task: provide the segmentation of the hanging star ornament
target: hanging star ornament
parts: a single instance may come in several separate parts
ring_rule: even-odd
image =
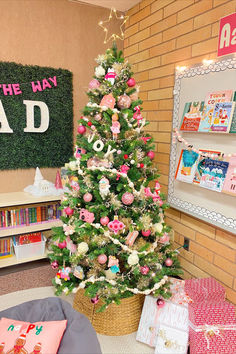
[[[123,16],[125,15],[118,16],[115,8],[111,8],[110,14],[108,19],[104,21],[101,21],[98,23],[100,27],[102,27],[105,33],[105,37],[104,42],[105,44],[109,42],[112,39],[114,41],[117,39],[124,40],[124,36],[123,27],[127,21],[129,17],[130,16]],[[109,32],[107,26],[106,28],[106,24],[110,23],[111,21],[114,17],[118,20],[121,20],[122,22],[120,26],[120,32],[119,34],[115,33],[112,33],[109,37],[108,32]]]

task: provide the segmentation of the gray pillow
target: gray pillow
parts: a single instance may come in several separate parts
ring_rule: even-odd
[[[69,303],[57,297],[50,297],[48,298],[35,300],[23,303],[0,312],[0,318],[4,317],[27,322],[52,321],[67,320],[67,326],[57,354],[101,354],[101,350],[96,333],[88,319],[82,314],[73,309]]]

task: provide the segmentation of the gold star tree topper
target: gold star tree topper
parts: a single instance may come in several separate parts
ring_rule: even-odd
[[[101,21],[98,23],[100,27],[102,27],[105,33],[105,37],[104,42],[105,44],[111,40],[112,38],[114,42],[117,39],[124,40],[124,33],[123,28],[122,28],[127,21],[129,17],[130,16],[123,16],[125,15],[118,16],[115,8],[111,8],[110,14],[108,19],[104,21]],[[120,31],[120,33],[119,34],[115,33],[112,33],[109,37],[108,32],[107,24],[109,24],[113,18],[116,18],[117,20],[121,20]]]

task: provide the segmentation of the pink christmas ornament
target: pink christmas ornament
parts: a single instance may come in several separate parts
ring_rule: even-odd
[[[145,238],[146,237],[150,236],[151,232],[150,230],[145,230],[147,231],[143,230],[142,229],[142,234]]]
[[[128,237],[127,235],[126,242],[125,240],[126,245],[132,246],[136,239],[139,233],[138,231],[131,231],[133,232],[129,232]]]
[[[113,86],[116,77],[117,75],[113,69],[111,68],[109,68],[107,74],[105,76],[105,80],[108,80]]]
[[[52,269],[54,269],[54,270],[58,268],[59,264],[58,265],[58,261],[54,260],[51,264]]]
[[[118,268],[119,264],[119,259],[118,259],[114,256],[109,256],[109,258],[108,267],[117,266]]]
[[[155,154],[153,151],[149,151],[147,154],[147,156],[152,160],[153,158],[154,160]]]
[[[167,258],[165,261],[165,265],[169,267],[172,266],[173,262],[173,261],[171,258]]]
[[[127,165],[122,165],[120,168],[120,172],[123,173],[127,174],[127,173],[130,168],[131,167],[125,166]]]
[[[72,225],[68,225],[64,224],[63,227],[63,228],[65,235],[70,236],[68,235],[72,235],[75,231],[74,227]]]
[[[99,298],[97,294],[94,298],[91,298],[91,302],[94,304],[97,304],[99,300]]]
[[[89,211],[85,209],[81,209],[80,212],[80,219],[86,222],[91,223],[94,221],[95,217],[94,218],[94,213],[90,212]]]
[[[118,155],[121,154],[122,151],[121,150],[117,150],[117,153]]]
[[[84,193],[83,199],[85,202],[89,202],[93,199],[93,195],[90,193],[86,193],[85,195]]]
[[[132,102],[129,96],[127,95],[123,95],[119,97],[118,102],[117,104],[120,109],[128,109],[130,106]]]
[[[76,253],[77,249],[77,245],[73,243],[73,242],[68,235],[66,239],[66,245],[67,243],[66,248],[72,253]]]
[[[69,216],[73,215],[74,211],[72,208],[68,207],[67,206],[64,210],[64,212],[65,212],[67,216]]]
[[[61,178],[60,172],[58,169],[57,171],[55,183],[55,188],[57,189],[61,189],[63,188]]]
[[[122,200],[123,204],[127,205],[131,205],[133,203],[134,199],[134,195],[132,193],[126,192],[122,195]]]
[[[164,244],[169,242],[169,237],[167,233],[163,233],[165,234],[157,241]]]
[[[102,255],[99,255],[97,259],[100,265],[101,264],[105,264],[107,260],[107,256],[104,254],[100,254]]]
[[[81,158],[81,155],[86,153],[86,150],[82,148],[76,147],[75,152],[74,154],[75,158]]]
[[[78,191],[80,190],[80,187],[78,182],[78,178],[76,176],[72,176],[70,179],[70,185],[73,190]]]
[[[140,125],[140,120],[144,119],[143,118],[141,114],[140,106],[137,106],[134,108],[135,112],[133,115],[133,119],[137,119],[138,125],[139,127]]]
[[[159,298],[160,299],[157,299],[156,303],[158,307],[159,308],[163,308],[165,305],[165,301],[164,300]]]
[[[96,121],[100,121],[102,119],[102,115],[99,113],[97,113],[94,117],[94,118]]]
[[[100,106],[105,106],[112,109],[114,108],[116,100],[115,99],[112,94],[107,94],[109,95],[105,95],[102,99],[100,103]]]
[[[130,88],[131,87],[135,86],[136,82],[134,78],[130,78],[127,82],[127,84]]]
[[[109,219],[106,215],[105,217],[101,217],[100,219],[100,223],[104,226],[105,226],[109,223]]]
[[[150,270],[148,266],[141,266],[140,269],[141,274],[146,275],[148,274],[149,270]]]
[[[152,139],[150,138],[152,137],[141,137],[140,140],[143,140],[144,144],[147,144],[148,140]]]
[[[61,268],[57,274],[58,277],[65,280],[65,281],[70,280],[69,272],[70,274],[71,272],[71,268],[69,267],[64,268],[63,266],[62,270]]]
[[[124,223],[119,221],[118,218],[118,216],[114,216],[114,220],[108,223],[108,228],[116,234],[125,227]]]
[[[66,248],[67,244],[65,239],[63,242],[58,243],[58,247],[61,249]]]
[[[77,132],[82,135],[86,132],[86,127],[82,125],[79,125],[77,129]]]
[[[100,87],[100,84],[98,80],[96,79],[94,79],[90,81],[89,84],[89,88],[92,89],[96,89]]]

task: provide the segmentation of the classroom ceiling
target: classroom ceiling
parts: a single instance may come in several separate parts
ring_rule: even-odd
[[[115,8],[116,10],[124,12],[128,10],[134,6],[138,3],[142,1],[140,0],[69,0],[71,1],[81,3],[86,3],[97,6],[108,8]]]

